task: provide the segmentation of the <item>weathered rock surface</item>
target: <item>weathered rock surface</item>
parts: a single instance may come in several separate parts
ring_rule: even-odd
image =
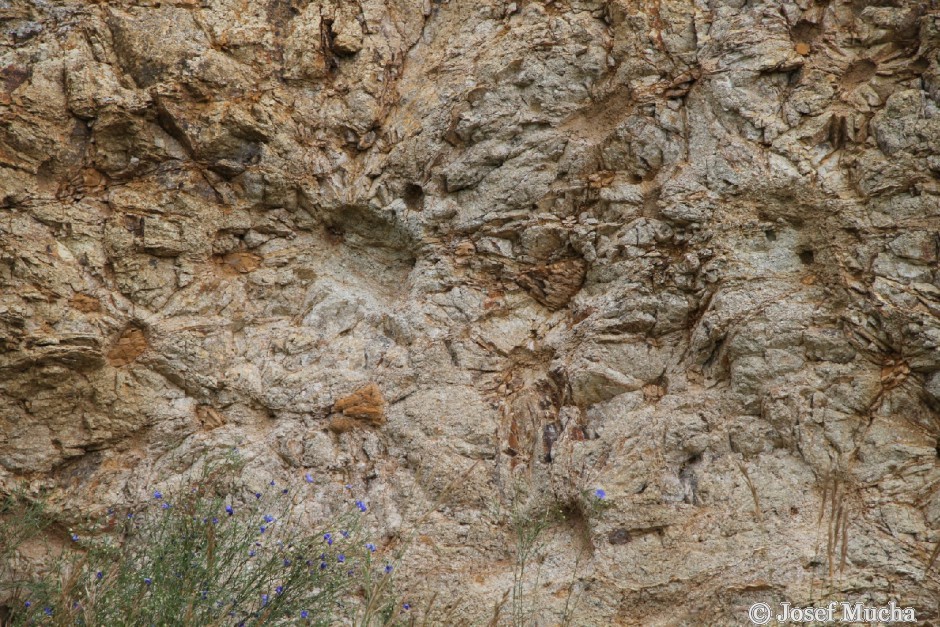
[[[751,602],[787,600],[799,605],[837,598],[917,606],[920,617],[935,617],[940,578],[928,565],[940,538],[940,270],[940,14],[936,3],[840,0],[545,0],[163,1],[0,0],[0,482],[62,487],[57,505],[68,518],[141,496],[153,481],[186,469],[198,448],[241,446],[253,472],[354,483],[391,537],[436,503],[402,569],[414,596],[435,590],[461,621],[486,623],[512,583],[513,535],[500,512],[558,504],[573,515],[548,534],[535,623],[558,622],[573,585],[577,624],[738,624]],[[583,495],[597,486],[606,489],[611,508],[596,514]]]

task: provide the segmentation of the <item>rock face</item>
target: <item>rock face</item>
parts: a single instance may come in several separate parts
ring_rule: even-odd
[[[576,624],[743,623],[750,603],[787,600],[801,606],[841,598],[915,606],[922,617],[935,617],[939,578],[929,559],[940,539],[940,273],[940,11],[933,0],[862,2],[854,0],[330,0],[0,1],[0,481],[61,488],[57,506],[66,518],[143,496],[148,485],[188,468],[197,449],[240,446],[251,459],[250,472],[354,483],[389,536],[421,526],[400,572],[413,596],[440,591],[438,604],[464,622],[487,623],[513,585],[514,535],[503,513],[560,506],[572,515],[547,530],[532,623],[558,623],[572,598]],[[591,508],[591,489],[606,489],[608,509]]]

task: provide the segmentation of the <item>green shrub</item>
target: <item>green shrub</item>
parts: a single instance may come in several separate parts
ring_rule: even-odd
[[[297,514],[298,505],[316,489],[309,475],[292,486],[268,485],[256,492],[236,483],[242,463],[234,453],[218,464],[203,463],[198,475],[181,480],[179,490],[152,493],[149,505],[136,512],[111,511],[80,530],[69,530],[67,544],[60,552],[50,545],[52,557],[40,568],[24,577],[16,547],[24,538],[24,525],[9,522],[9,514],[30,512],[29,529],[49,535],[56,530],[40,504],[24,502],[22,495],[8,498],[4,507],[8,515],[0,528],[1,584],[5,584],[14,625],[177,625],[390,624],[405,622],[408,615],[391,592],[396,558],[390,563],[377,557],[377,547],[365,537],[363,525],[368,506],[347,491],[349,505],[340,516],[311,525]]]

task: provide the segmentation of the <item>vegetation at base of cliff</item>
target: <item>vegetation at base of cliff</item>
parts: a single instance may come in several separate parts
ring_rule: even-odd
[[[299,515],[299,506],[317,486],[309,474],[294,485],[279,485],[274,482],[253,490],[236,482],[242,463],[235,451],[218,463],[203,462],[198,475],[185,477],[173,491],[152,490],[147,506],[134,511],[111,510],[79,529],[62,529],[47,513],[42,499],[27,498],[22,491],[5,499],[0,515],[0,598],[6,598],[6,621],[13,625],[327,625],[332,624],[393,625],[410,623],[409,606],[394,595],[393,579],[401,554],[382,558],[383,551],[365,536],[368,505],[354,496],[347,485],[345,511],[334,518],[312,522]],[[38,542],[44,560],[27,559],[28,544]]]

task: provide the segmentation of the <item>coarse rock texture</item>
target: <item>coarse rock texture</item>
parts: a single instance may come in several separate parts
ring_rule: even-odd
[[[538,583],[527,586],[532,624],[559,623],[567,607],[576,625],[741,624],[754,601],[812,604],[834,598],[915,606],[921,618],[936,617],[940,576],[930,557],[940,540],[940,271],[940,7],[935,0],[164,0],[0,0],[0,483],[56,487],[55,507],[66,520],[142,498],[154,483],[184,472],[200,450],[240,447],[249,459],[248,476],[350,484],[376,515],[378,540],[418,531],[399,572],[413,599],[439,592],[436,605],[458,623],[509,622],[516,549],[511,517],[560,506],[569,516],[545,532]],[[591,490],[605,488],[608,508],[593,507]]]

